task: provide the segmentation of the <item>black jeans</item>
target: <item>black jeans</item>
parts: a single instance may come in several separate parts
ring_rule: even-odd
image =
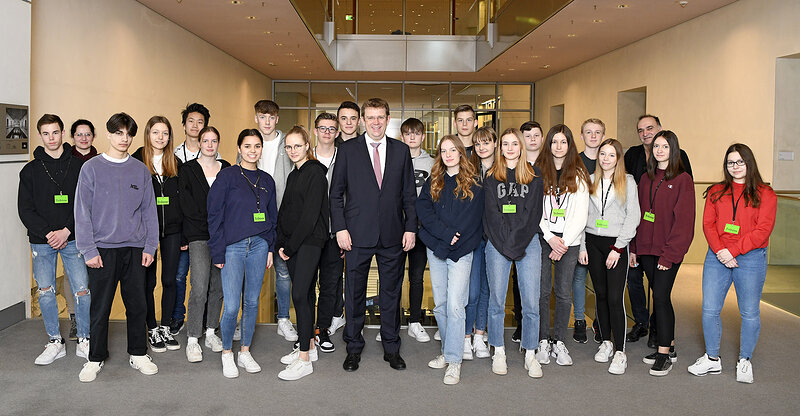
[[[328,239],[322,249],[319,261],[319,294],[317,314],[317,327],[324,330],[330,327],[334,313],[337,316],[341,315],[343,307],[343,282],[344,260],[341,256],[341,251],[335,237]]]
[[[629,268],[627,279],[627,284],[630,302],[634,319],[637,324],[654,327],[655,315],[649,315],[648,306],[646,300],[646,291],[649,291],[651,286],[648,281],[648,287],[644,287],[644,275],[640,260],[640,267]]]
[[[681,263],[676,263],[668,270],[664,271],[657,268],[659,257],[650,255],[643,255],[638,257],[642,268],[648,279],[651,283],[651,287],[653,292],[653,305],[658,346],[663,347],[668,347],[674,339],[675,318],[673,306],[671,300],[671,292]]]
[[[122,300],[126,310],[127,327],[128,355],[143,355],[147,354],[145,323],[146,306],[145,295],[145,268],[141,265],[143,248],[129,247],[122,248],[97,248],[104,266],[100,268],[87,268],[90,289],[92,296],[92,300],[90,308],[90,344],[89,361],[100,362],[108,358],[108,322],[118,282],[120,283]]]
[[[174,311],[176,299],[176,278],[180,255],[181,233],[172,233],[160,239],[158,252],[161,258],[161,281],[162,285],[161,308],[161,325],[165,326],[169,326],[172,319],[172,311]],[[155,317],[154,290],[156,286],[157,278],[157,262],[156,260],[146,269],[146,294],[147,308],[146,321],[148,329],[152,329],[157,327],[157,322]]]
[[[606,260],[611,251],[610,246],[616,241],[616,237],[602,237],[586,233],[586,246],[589,263],[588,267],[595,292],[596,302],[596,316],[599,322],[600,333],[603,341],[613,341],[615,351],[624,351],[625,341],[626,318],[624,307],[624,296],[626,277],[629,263],[627,249],[621,254],[617,263],[613,269],[607,269]]]
[[[317,277],[317,272],[322,248],[308,245],[301,245],[297,252],[286,262],[292,282],[291,294],[297,317],[299,347],[301,351],[308,351],[310,346],[309,341],[314,338],[314,310],[316,298],[315,290]]]
[[[513,288],[512,287],[513,295],[513,308],[514,318],[517,326],[522,327],[522,307],[519,288],[517,272],[515,263],[512,263],[511,272],[511,277]]]
[[[409,314],[408,323],[419,323],[421,319],[421,310],[424,288],[423,281],[425,268],[427,264],[427,258],[426,247],[417,234],[415,246],[411,251],[404,252],[404,256],[408,258],[409,297]],[[403,261],[405,264],[405,257]]]

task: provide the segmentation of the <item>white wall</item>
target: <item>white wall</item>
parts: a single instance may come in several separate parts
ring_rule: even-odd
[[[3,248],[0,252],[0,261],[3,271],[0,281],[0,311],[24,301],[26,316],[30,314],[31,263],[29,246],[25,230],[17,214],[17,193],[19,178],[19,172],[28,158],[28,154],[19,156],[0,156],[0,196],[0,210],[3,214],[0,218],[0,236]],[[5,103],[29,106],[30,100],[31,4],[21,0],[0,0],[0,15],[3,21],[0,25],[0,36],[3,46],[3,57],[0,61],[0,102]]]

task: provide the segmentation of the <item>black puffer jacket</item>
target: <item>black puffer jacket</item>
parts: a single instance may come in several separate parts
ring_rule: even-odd
[[[157,175],[152,175],[154,198],[165,197],[169,198],[168,204],[157,205],[157,209],[159,225],[159,238],[163,238],[167,235],[181,232],[182,228],[183,214],[180,207],[179,194],[179,181],[178,176],[172,177],[165,177],[160,180]],[[141,146],[132,156],[144,163],[143,156],[143,149]],[[167,155],[163,157],[174,157],[179,168],[183,164],[177,157],[171,154]]]

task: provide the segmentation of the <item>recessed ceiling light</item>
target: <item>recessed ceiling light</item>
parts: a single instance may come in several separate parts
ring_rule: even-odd
[[[550,65],[548,64],[544,64],[546,65],[543,65],[539,68],[542,69],[549,69],[550,67]]]
[[[300,62],[300,60],[296,58],[291,61],[295,62]]]
[[[287,52],[289,53],[286,53],[286,55],[291,56],[295,55],[291,52]]]
[[[501,77],[504,77],[506,75],[502,73],[498,75]]]
[[[528,63],[527,61],[522,61],[519,63],[524,65]]]
[[[242,1],[240,0],[231,0],[231,4],[236,5],[238,5],[242,3]]]
[[[594,18],[593,23],[601,23],[604,21],[601,19],[595,19]]]
[[[554,49],[557,47],[553,45],[550,45],[546,47],[549,49]]]
[[[263,32],[265,35],[269,35],[273,33],[270,31],[265,31]]]
[[[623,9],[629,7],[627,4],[620,4],[617,6],[619,9]]]
[[[509,71],[515,71],[515,68],[508,68]]]
[[[576,37],[577,35],[573,33],[569,34],[568,33],[567,37],[572,38]]]
[[[272,66],[276,66],[277,65],[273,62],[268,62],[268,65]]]
[[[283,43],[275,43],[275,46],[279,47],[283,46]]]
[[[246,18],[249,20],[255,20],[258,18],[255,16],[247,16]]]
[[[531,57],[532,59],[536,59],[540,57],[537,55],[532,55]]]

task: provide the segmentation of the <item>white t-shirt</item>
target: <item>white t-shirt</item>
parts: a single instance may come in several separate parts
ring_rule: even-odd
[[[154,155],[152,159],[152,164],[154,169],[159,176],[163,176],[163,167],[162,165],[163,153],[160,155]]]
[[[276,138],[270,141],[264,141],[263,143],[262,156],[261,160],[264,164],[261,168],[265,171],[272,176],[274,176],[275,167],[279,151],[280,139],[280,134]]]

